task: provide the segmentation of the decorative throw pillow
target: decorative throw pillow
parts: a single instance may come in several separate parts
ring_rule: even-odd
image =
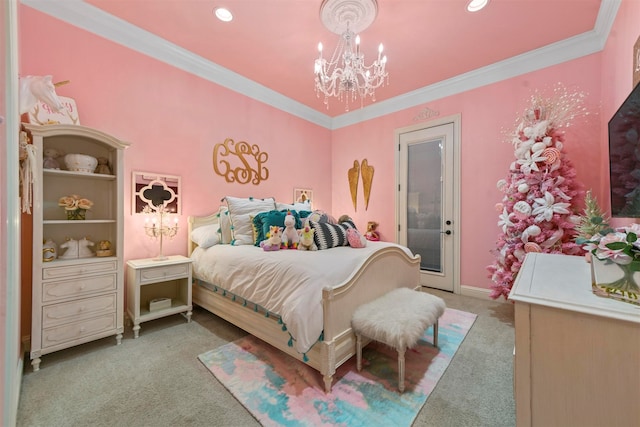
[[[347,238],[349,245],[354,248],[362,248],[366,246],[367,239],[356,229],[354,228],[349,228],[346,230],[347,234]]]
[[[314,240],[319,250],[328,249],[340,246],[348,246],[347,231],[350,228],[356,228],[353,222],[349,221],[346,221],[340,224],[320,223],[321,222],[309,221],[314,231]]]
[[[232,239],[231,227],[231,223],[227,206],[220,206],[218,214],[218,234],[219,242],[223,244],[230,244]]]
[[[334,217],[327,213],[321,210],[316,210],[311,212],[308,216],[309,221],[312,221],[320,223],[324,223],[337,224],[337,222]]]
[[[218,235],[219,225],[217,224],[211,224],[193,229],[191,233],[191,240],[204,249],[206,249],[219,243],[219,233]]]
[[[307,211],[311,211],[311,206],[309,201],[304,201],[306,202],[297,202],[290,204],[288,204],[276,202],[276,210],[280,211],[284,210]]]
[[[299,213],[293,210],[288,210],[286,209],[281,211],[274,210],[257,214],[253,219],[253,226],[255,233],[254,245],[259,246],[261,241],[266,239],[271,226],[285,227],[284,220],[287,213],[291,212],[295,219],[295,228],[298,229],[302,228],[302,221]]]
[[[254,244],[251,217],[255,217],[258,213],[275,209],[275,200],[272,198],[263,199],[249,198],[240,198],[228,196],[225,198],[229,211],[229,215],[231,222],[232,239],[230,244],[237,245]]]

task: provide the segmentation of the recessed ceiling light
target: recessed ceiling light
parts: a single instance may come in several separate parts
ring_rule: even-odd
[[[487,5],[489,0],[470,0],[467,6],[467,10],[471,12],[476,12],[482,9]]]
[[[233,18],[233,16],[231,12],[227,9],[222,7],[219,7],[214,10],[216,17],[220,20],[224,22],[230,22]]]

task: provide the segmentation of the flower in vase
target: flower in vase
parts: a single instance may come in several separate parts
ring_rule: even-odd
[[[73,195],[61,197],[58,202],[58,205],[64,208],[67,214],[67,219],[72,220],[80,220],[85,219],[86,210],[90,210],[93,205],[93,202],[86,198],[82,198],[81,196],[73,194]]]

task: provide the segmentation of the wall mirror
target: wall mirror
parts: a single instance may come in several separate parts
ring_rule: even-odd
[[[166,211],[176,214],[181,214],[180,193],[181,195],[180,177],[171,175],[134,171],[132,178],[132,213],[142,213],[144,208],[147,206],[154,209],[161,205],[164,206]]]

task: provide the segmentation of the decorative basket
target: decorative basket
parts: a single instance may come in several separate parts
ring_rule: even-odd
[[[68,170],[72,171],[90,173],[94,172],[97,166],[98,162],[96,158],[88,155],[80,154],[68,154],[64,156],[64,160]]]

